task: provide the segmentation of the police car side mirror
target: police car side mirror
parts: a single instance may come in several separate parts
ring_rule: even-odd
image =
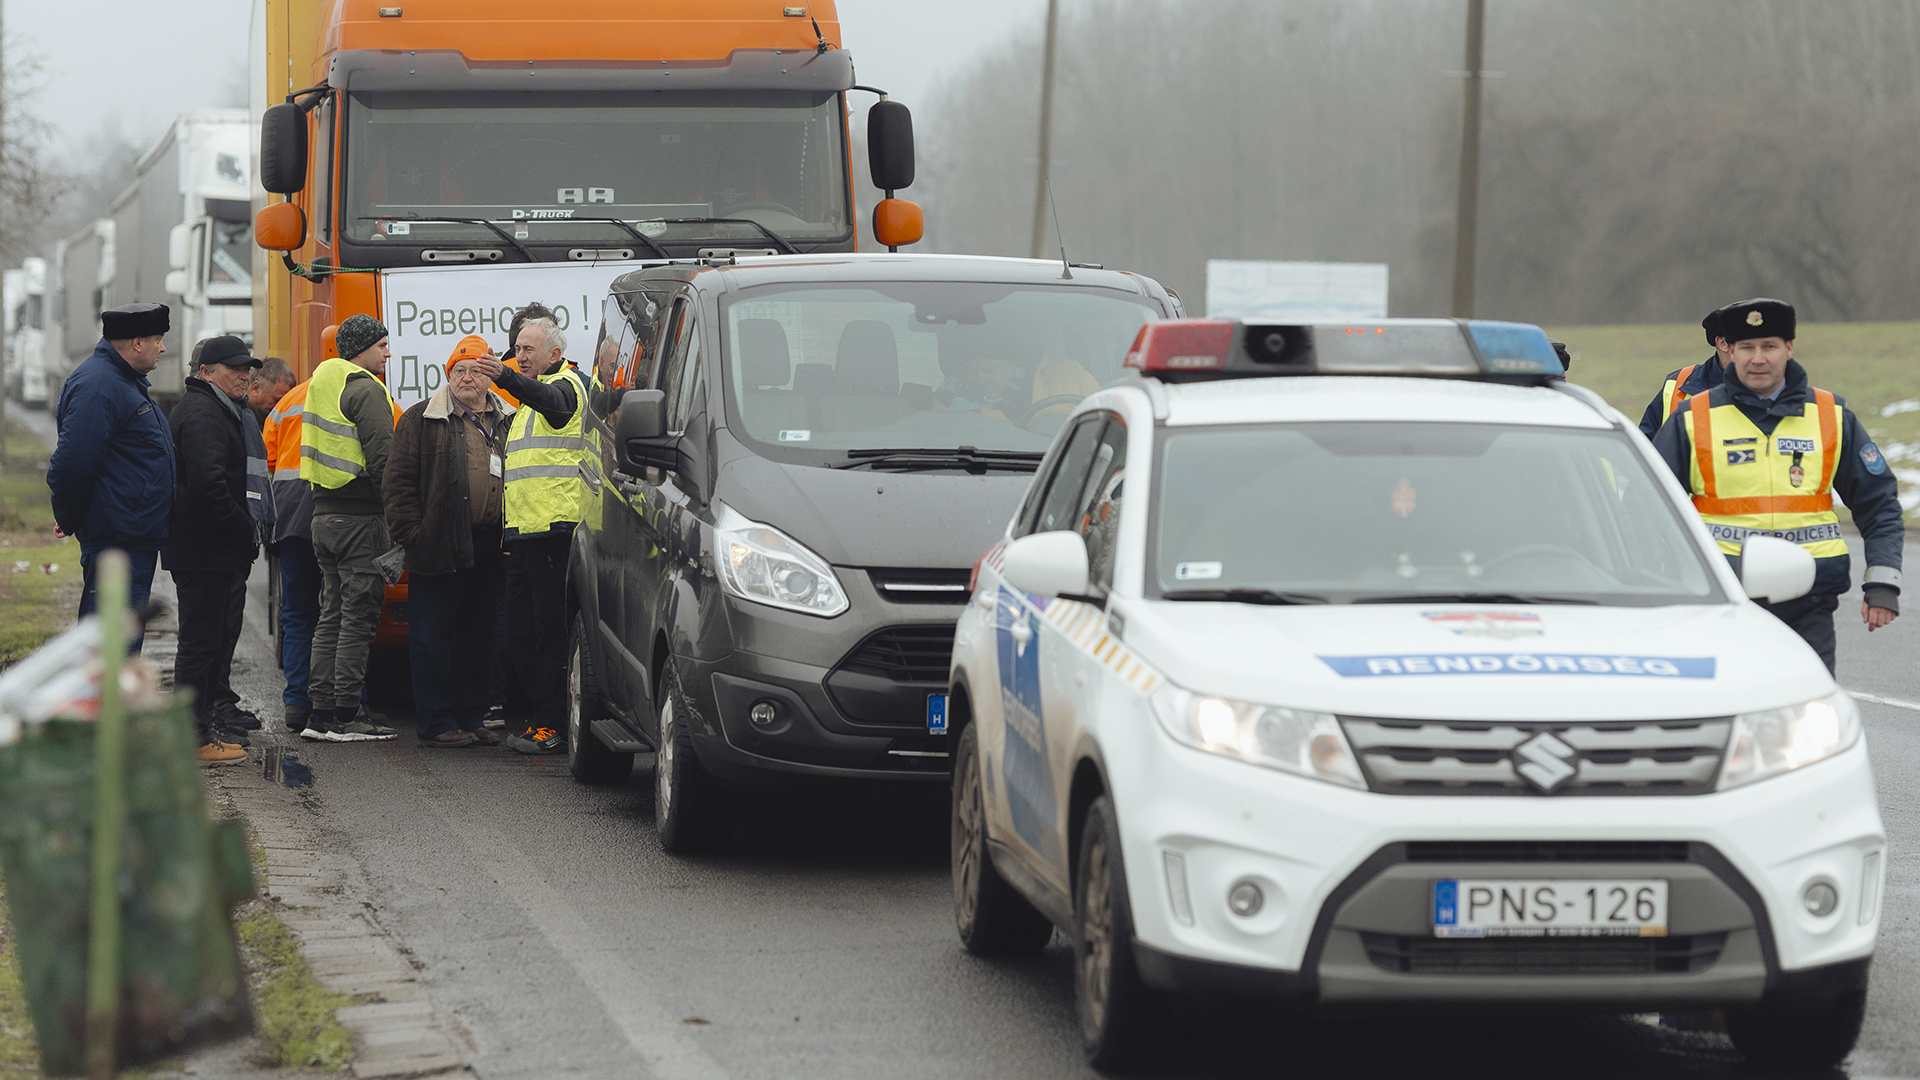
[[[646,467],[676,469],[679,458],[677,440],[667,436],[663,391],[656,389],[631,389],[621,397],[614,433],[617,461],[621,471],[633,475],[640,475]]]
[[[1756,600],[1779,603],[1806,595],[1813,586],[1816,570],[1814,557],[1803,546],[1775,537],[1749,534],[1744,543],[1740,559],[1740,576],[1747,596]]]
[[[1080,536],[1072,532],[1056,531],[1033,534],[1016,540],[1008,545],[1003,556],[1002,573],[1009,585],[1023,592],[1046,597],[1080,597],[1088,593],[1090,571],[1085,543]]]

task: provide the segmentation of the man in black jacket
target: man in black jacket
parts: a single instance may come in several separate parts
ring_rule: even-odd
[[[246,397],[253,370],[260,364],[235,337],[208,340],[199,355],[198,377],[186,378],[182,396],[170,415],[176,473],[171,541],[162,561],[175,580],[178,598],[178,646],[174,676],[175,686],[192,690],[201,764],[231,764],[247,759],[238,736],[216,725],[213,710],[214,687],[231,661],[232,592],[248,572],[261,540],[260,523],[251,505],[261,500],[249,484]]]

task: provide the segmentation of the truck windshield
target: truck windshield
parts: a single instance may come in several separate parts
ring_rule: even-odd
[[[850,231],[841,97],[830,93],[779,91],[518,93],[356,92],[348,94],[344,233],[354,242],[502,243],[497,233],[482,225],[419,221],[449,216],[493,222],[523,243],[639,247],[625,228],[596,218],[621,220],[662,241],[718,239],[773,246],[755,225],[695,221],[669,225],[672,219],[744,218],[796,244],[841,239]]]
[[[251,236],[251,204],[235,200],[209,200],[211,230],[206,291],[210,301],[217,304],[250,304],[252,299],[251,261],[253,248]]]
[[[1121,360],[1142,323],[1161,314],[1143,298],[1101,288],[917,281],[770,287],[736,294],[724,310],[734,432],[782,460],[845,466],[869,449],[970,449],[1040,453],[1080,399],[1119,378]]]
[[[1718,594],[1700,551],[1665,494],[1672,477],[1653,475],[1627,440],[1617,432],[1457,423],[1328,422],[1169,430],[1160,449],[1149,563],[1161,594],[1170,598],[1286,597],[1288,602],[1431,603],[1485,598],[1494,603],[1556,602],[1638,606],[1701,602]]]

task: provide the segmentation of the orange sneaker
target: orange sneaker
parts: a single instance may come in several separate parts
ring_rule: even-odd
[[[215,740],[200,747],[196,755],[200,765],[228,765],[247,761],[248,752],[240,746]]]

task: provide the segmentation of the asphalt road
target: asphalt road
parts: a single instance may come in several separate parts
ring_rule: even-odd
[[[1042,957],[1014,963],[967,957],[952,931],[944,810],[781,803],[747,812],[728,855],[684,861],[661,854],[652,831],[651,757],[640,757],[627,784],[591,789],[573,783],[561,758],[528,758],[498,749],[430,750],[416,745],[404,700],[380,702],[404,736],[382,744],[299,744],[299,757],[313,768],[316,844],[344,846],[371,878],[377,918],[409,953],[480,1077],[1065,1077],[1091,1075],[1077,1052],[1068,948],[1058,936]],[[1173,1075],[1346,1077],[1650,1077],[1739,1073],[1724,1036],[1659,1027],[1640,1018],[1374,1012],[1297,1021],[1226,1011],[1201,1017]],[[1841,682],[1848,688],[1912,706],[1863,703],[1891,845],[1886,911],[1865,1034],[1844,1076],[1920,1076],[1920,611],[1869,637],[1857,622],[1841,621]],[[258,573],[235,685],[276,727],[280,680],[264,637],[264,576]],[[1857,595],[1841,606],[1857,620]]]

